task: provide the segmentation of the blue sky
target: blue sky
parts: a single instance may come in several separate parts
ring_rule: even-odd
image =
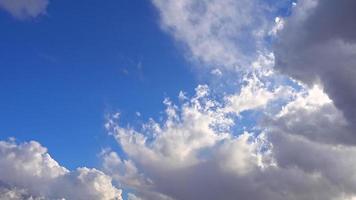
[[[110,0],[104,3],[94,0],[73,2],[73,1],[52,1],[45,15],[35,19],[17,20],[5,12],[0,12],[0,27],[7,27],[0,32],[0,63],[1,67],[0,80],[1,139],[13,137],[20,141],[36,140],[45,145],[57,160],[70,168],[82,166],[97,166],[97,154],[101,149],[112,144],[112,139],[103,127],[107,113],[121,111],[123,119],[133,123],[156,115],[164,108],[162,102],[164,98],[177,96],[180,90],[191,92],[196,84],[192,70],[169,36],[160,30],[157,13],[149,1],[131,0],[118,1]],[[141,113],[141,117],[135,117],[136,110]]]

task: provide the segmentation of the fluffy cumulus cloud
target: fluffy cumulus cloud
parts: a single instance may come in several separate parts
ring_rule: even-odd
[[[121,199],[121,191],[113,186],[111,182],[111,178],[99,170],[86,168],[79,168],[75,171],[71,171],[61,166],[47,153],[47,149],[42,146],[38,143],[33,141],[25,143],[17,144],[13,141],[0,141],[0,199],[11,199],[15,200],[32,199],[89,199],[108,200]]]
[[[279,40],[275,47],[277,63],[276,67],[283,72],[310,85],[318,82],[324,86],[325,90],[334,102],[337,108],[341,109],[348,120],[351,124],[355,124],[356,120],[356,94],[355,92],[356,82],[354,78],[356,75],[356,27],[355,23],[356,15],[356,2],[348,0],[332,1],[334,0],[300,0],[293,9],[293,14],[285,20],[284,29],[279,32]]]
[[[175,105],[166,99],[166,119],[162,124],[151,120],[139,130],[130,127],[124,128],[115,123],[115,117],[107,122],[107,127],[118,141],[128,156],[129,160],[123,160],[114,152],[104,152],[104,169],[116,180],[129,187],[138,191],[138,197],[145,199],[216,199],[226,191],[226,199],[234,198],[236,194],[233,190],[229,176],[244,177],[252,171],[270,164],[267,157],[268,152],[262,153],[258,150],[263,142],[263,138],[252,138],[248,132],[239,136],[230,135],[230,130],[233,125],[233,120],[223,105],[209,97],[209,90],[207,86],[199,86],[196,90],[196,95],[179,106]],[[219,187],[218,191],[210,189],[215,187]]]
[[[46,14],[46,10],[49,3],[49,0],[0,0],[0,8],[8,12],[13,16],[18,19],[34,18],[40,15]]]

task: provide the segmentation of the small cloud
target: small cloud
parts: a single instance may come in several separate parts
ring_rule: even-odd
[[[143,65],[141,61],[138,61],[136,68],[137,68],[137,75],[140,81],[143,81],[144,80]]]
[[[56,63],[58,62],[58,58],[57,57],[47,53],[39,52],[38,55],[39,58],[46,62],[52,63]]]
[[[126,76],[129,75],[129,71],[125,68],[121,70],[121,73]]]
[[[139,60],[127,58],[123,58],[121,62],[122,67],[120,69],[120,74],[123,76],[125,76],[137,79],[141,81],[145,80],[144,79],[144,68],[143,63]]]
[[[218,76],[222,76],[222,74],[221,70],[220,70],[216,68],[217,69],[212,70],[210,73],[213,75]]]
[[[272,30],[268,33],[273,36],[277,35],[278,32],[284,28],[284,26],[285,22],[284,22],[283,18],[279,17],[276,17],[275,20],[275,24],[272,28]]]
[[[178,97],[180,101],[186,101],[184,100],[188,99],[185,92],[181,91],[180,90],[179,95]]]
[[[120,113],[118,111],[117,113],[115,113],[111,116],[115,119],[118,119],[120,117]]]
[[[20,20],[22,20],[30,18],[35,18],[41,15],[47,14],[46,13],[46,12],[49,2],[49,0],[0,0],[0,8],[8,12],[14,17]]]

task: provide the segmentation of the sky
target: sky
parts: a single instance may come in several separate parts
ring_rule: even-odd
[[[51,155],[55,156],[62,163],[71,168],[87,165],[96,166],[96,155],[100,150],[110,144],[110,139],[103,126],[107,113],[118,111],[125,113],[125,118],[134,120],[146,119],[165,107],[161,104],[165,96],[176,96],[180,90],[193,91],[196,82],[191,70],[168,36],[160,30],[157,20],[157,14],[149,1],[108,1],[104,6],[98,1],[74,4],[70,1],[50,2],[44,14],[35,18],[17,19],[7,12],[1,12],[0,22],[5,29],[1,32],[1,85],[2,97],[0,101],[3,124],[0,129],[2,139],[9,137],[15,137],[20,141],[37,140],[50,149]],[[136,119],[136,112],[140,112],[142,116]]]
[[[352,157],[356,152],[356,104],[355,80],[356,70],[356,3],[349,0],[156,0],[61,1],[46,0],[0,0],[0,85],[0,199],[23,200],[91,199],[96,200],[193,200],[201,199],[292,200],[356,200],[356,163]]]

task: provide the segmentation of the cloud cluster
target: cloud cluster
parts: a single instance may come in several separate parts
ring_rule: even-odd
[[[30,199],[85,199],[95,199],[108,200],[121,199],[121,191],[113,186],[111,182],[111,178],[99,170],[86,168],[79,168],[75,171],[71,171],[59,165],[56,161],[51,158],[46,149],[38,143],[33,141],[26,143],[17,144],[12,141],[0,141],[0,199],[11,199],[15,200]]]
[[[40,15],[46,14],[46,10],[49,3],[49,0],[0,0],[0,8],[1,8],[8,12],[14,17],[18,19],[21,19],[34,18]]]
[[[234,199],[273,200],[308,200],[312,199],[333,200],[351,200],[356,198],[356,178],[354,174],[356,163],[352,157],[356,152],[353,121],[356,111],[353,105],[355,94],[352,89],[355,85],[352,77],[354,73],[354,35],[355,3],[345,0],[338,1],[326,0],[302,0],[292,4],[292,15],[286,19],[276,18],[274,27],[259,18],[264,16],[263,7],[257,6],[257,1],[167,1],[153,0],[154,4],[160,11],[162,26],[178,40],[184,43],[193,57],[210,65],[234,66],[251,64],[252,69],[247,72],[241,87],[236,94],[223,94],[224,98],[217,98],[209,94],[209,86],[197,86],[195,97],[189,98],[182,93],[180,97],[182,104],[177,105],[166,99],[166,118],[158,123],[152,119],[140,128],[119,126],[118,115],[108,120],[107,127],[115,138],[124,152],[124,157],[112,151],[103,152],[104,170],[125,187],[131,189],[130,199],[158,200]],[[271,34],[277,41],[274,53],[258,53],[259,48],[264,48],[262,39],[264,34]],[[269,66],[274,63],[276,57],[276,68],[295,79],[303,81],[305,85],[292,80],[280,79]],[[252,120],[246,119],[248,112],[258,112],[262,118]],[[252,128],[242,130],[236,127],[242,124],[252,124]],[[223,76],[220,69],[214,70],[213,74]],[[252,12],[258,16],[253,18]],[[251,44],[249,38],[255,40]]]
[[[108,152],[104,154],[104,169],[118,181],[129,187],[136,189],[146,199],[188,199],[207,198],[200,190],[205,190],[201,184],[193,183],[197,181],[204,181],[204,174],[212,174],[205,178],[218,178],[217,171],[230,173],[245,174],[262,164],[263,157],[257,153],[258,145],[249,144],[249,133],[234,138],[229,131],[233,125],[233,118],[228,116],[230,103],[224,106],[209,97],[209,87],[200,85],[196,90],[196,95],[178,107],[168,100],[164,101],[167,106],[166,113],[167,117],[163,124],[158,123],[153,120],[144,125],[140,131],[132,128],[122,128],[112,119],[107,123],[107,127],[115,137],[130,159],[122,160],[115,152]],[[236,153],[230,156],[230,150]],[[245,87],[251,89],[250,83]],[[251,94],[256,91],[250,90]],[[204,196],[199,196],[200,192]],[[144,170],[141,174],[140,170]]]
[[[17,144],[13,142],[0,141],[0,199],[121,199],[121,191],[112,185],[112,180],[129,191],[128,200],[214,200],[218,199],[231,200],[237,199],[256,200],[356,200],[356,163],[352,156],[356,153],[355,138],[356,106],[355,80],[356,51],[355,4],[352,0],[301,0],[293,5],[291,16],[284,19],[278,17],[272,24],[268,21],[271,8],[257,0],[208,0],[196,1],[152,0],[160,13],[162,27],[176,39],[184,44],[193,58],[211,66],[224,66],[211,71],[215,76],[223,77],[222,69],[246,66],[251,66],[252,70],[245,70],[241,87],[235,93],[215,97],[208,85],[199,85],[191,98],[182,92],[179,96],[180,104],[166,98],[165,117],[158,121],[151,119],[140,127],[122,126],[119,121],[120,115],[114,113],[105,126],[123,151],[119,153],[107,149],[102,152],[103,172],[95,169],[81,168],[71,171],[61,166],[49,156],[45,148],[35,142]],[[264,39],[267,33],[277,38],[273,53],[260,53],[266,48]],[[305,83],[305,85],[290,79],[282,79],[270,68],[273,64],[276,57],[276,68],[286,74]],[[258,114],[249,120],[250,113]],[[238,128],[249,124],[252,128]]]
[[[342,110],[350,124],[356,124],[356,91],[355,93],[356,82],[354,78],[356,75],[356,26],[355,22],[356,16],[356,2],[348,0],[332,1],[334,0],[300,0],[294,8],[292,16],[286,19],[283,30],[280,31],[278,42],[275,47],[275,54],[277,63],[276,67],[283,72],[310,85],[318,82],[323,85],[325,90],[338,108]]]
[[[180,106],[175,105],[167,101],[166,120],[160,123],[152,120],[138,130],[132,127],[122,127],[115,122],[118,118],[109,119],[107,126],[126,154],[125,159],[121,158],[117,153],[111,151],[103,152],[104,170],[125,187],[135,191],[135,197],[147,200],[160,199],[174,200],[215,199],[236,199],[236,198],[260,200],[308,200],[312,199],[335,200],[347,200],[356,197],[356,177],[352,175],[356,168],[356,164],[350,155],[356,154],[356,147],[345,143],[352,137],[346,126],[345,118],[319,86],[315,86],[309,90],[295,91],[291,94],[293,100],[288,103],[275,115],[266,115],[260,125],[262,130],[238,132],[233,128],[236,121],[227,108],[231,105],[227,102],[221,104],[208,95],[208,87],[201,86],[197,88],[196,95]],[[246,95],[240,95],[247,91],[242,90],[235,98],[243,100]],[[240,112],[264,108],[257,106]],[[247,84],[244,88],[251,88]],[[275,99],[270,101],[279,101]]]

